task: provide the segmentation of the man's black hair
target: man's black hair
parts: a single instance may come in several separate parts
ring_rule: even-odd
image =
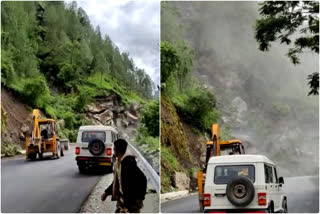
[[[125,153],[127,148],[127,144],[128,144],[126,140],[123,139],[119,139],[114,142],[114,146],[116,147],[117,151],[121,153],[122,154],[124,154]]]

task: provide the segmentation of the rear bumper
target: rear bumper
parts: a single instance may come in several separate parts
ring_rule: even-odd
[[[113,163],[112,158],[108,157],[84,157],[78,156],[74,159],[77,161],[77,165],[79,166],[92,167],[108,167],[108,166],[112,167]]]
[[[224,210],[216,209],[218,210],[214,209],[206,209],[205,208],[204,213],[265,213],[268,211],[264,209],[232,209]]]

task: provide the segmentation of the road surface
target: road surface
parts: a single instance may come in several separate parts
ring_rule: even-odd
[[[1,160],[1,212],[10,213],[21,213],[25,212],[40,213],[54,213],[56,212],[71,213],[79,212],[81,206],[87,198],[102,175],[92,174],[85,175],[79,174],[75,159],[74,150],[72,146],[69,151],[65,151],[65,156],[57,160],[53,160],[49,158],[45,158],[44,160],[26,161],[24,157],[10,158]],[[111,180],[113,174],[109,174]]]
[[[314,176],[307,176],[305,177],[295,177],[285,178],[284,190],[288,198],[288,211],[296,213],[319,213],[319,178]],[[161,212],[168,213],[194,213],[199,212],[198,199],[198,194],[191,196],[170,201],[161,204]]]

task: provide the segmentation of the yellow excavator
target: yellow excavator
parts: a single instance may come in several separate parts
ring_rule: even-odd
[[[64,155],[63,150],[63,146],[60,145],[59,136],[58,138],[54,119],[40,119],[40,112],[38,109],[34,109],[33,114],[31,132],[31,136],[27,136],[25,144],[26,148],[26,159],[32,160],[36,159],[38,154],[39,159],[43,159],[43,154],[48,152],[52,153],[52,156],[57,159]]]
[[[241,141],[237,139],[234,139],[226,141],[220,141],[220,131],[219,124],[212,124],[212,127],[211,131],[212,135],[211,137],[211,141],[206,142],[206,159],[205,166],[203,170],[198,171],[197,176],[198,191],[199,201],[200,210],[203,211],[203,204],[205,176],[206,171],[207,167],[207,164],[210,158],[214,156],[228,155],[241,154],[245,154],[245,151],[243,145]]]

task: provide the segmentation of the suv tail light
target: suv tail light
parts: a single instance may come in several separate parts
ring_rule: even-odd
[[[75,154],[78,155],[80,154],[80,147],[76,147],[75,150]]]
[[[204,194],[204,206],[211,206],[211,194]]]
[[[111,148],[107,148],[106,153],[106,154],[110,156],[111,154],[112,156],[112,149]]]
[[[267,200],[266,193],[258,193],[258,205],[267,205]]]

